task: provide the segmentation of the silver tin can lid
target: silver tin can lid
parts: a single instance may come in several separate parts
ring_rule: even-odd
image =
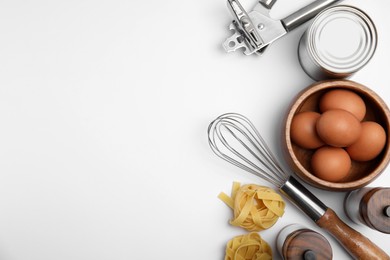
[[[323,11],[316,16],[307,32],[307,50],[314,61],[319,67],[333,75],[342,75],[347,77],[359,70],[371,59],[376,49],[377,43],[377,34],[375,26],[371,19],[362,11],[352,6],[340,5],[331,7]]]

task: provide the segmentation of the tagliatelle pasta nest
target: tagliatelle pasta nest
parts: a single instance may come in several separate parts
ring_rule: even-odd
[[[225,260],[272,260],[272,250],[268,243],[262,239],[258,233],[253,232],[248,234],[235,237],[228,242],[226,247]]]
[[[279,217],[281,217],[284,213],[285,203],[281,196],[272,189],[264,186],[254,185],[253,184],[240,186],[240,183],[234,182],[232,190],[231,197],[230,197],[224,193],[220,193],[218,197],[230,207],[234,212],[234,217],[230,222],[232,225],[242,227],[249,231],[260,231],[269,228],[275,224]]]

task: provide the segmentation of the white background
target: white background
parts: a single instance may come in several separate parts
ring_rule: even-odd
[[[169,1],[145,0],[128,0],[12,1],[2,0],[0,7],[0,260],[127,259],[164,259],[208,260],[223,259],[226,241],[247,231],[228,225],[233,212],[216,197],[222,191],[229,193],[233,181],[267,184],[261,180],[226,163],[214,155],[208,146],[206,132],[208,124],[223,112],[239,112],[251,118],[280,160],[282,119],[291,100],[299,91],[313,82],[302,70],[297,59],[297,43],[308,24],[303,25],[273,44],[262,57],[223,52],[221,44],[229,34],[228,25],[232,19],[224,0]],[[343,2],[359,7],[368,13],[376,24],[379,36],[377,51],[371,62],[350,79],[370,87],[389,104],[390,17],[388,0],[352,0]],[[271,229],[259,233],[273,247],[275,259],[280,259],[274,245],[277,233],[287,224],[300,223],[324,234],[331,242],[335,260],[350,258],[333,239],[318,228],[289,202],[285,214]],[[343,213],[342,204],[345,194],[310,188],[317,196],[336,211],[345,221],[390,253],[389,236],[350,222]],[[274,18],[282,18],[312,1],[308,0],[293,1],[279,0],[272,13]],[[389,186],[390,177],[388,169],[371,186]],[[243,0],[242,4],[249,10],[256,1]]]

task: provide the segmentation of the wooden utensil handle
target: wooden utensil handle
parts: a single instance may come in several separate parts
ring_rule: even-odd
[[[386,260],[390,260],[390,257],[381,249],[367,238],[360,233],[350,227],[341,220],[332,209],[328,208],[323,216],[319,219],[316,222],[318,226],[328,231],[333,237],[337,239],[350,254],[354,259],[369,260],[375,259]]]

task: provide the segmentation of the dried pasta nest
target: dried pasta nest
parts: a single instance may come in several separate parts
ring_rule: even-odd
[[[253,232],[246,235],[237,236],[232,239],[227,243],[225,256],[225,260],[272,260],[272,250],[268,243],[262,239],[258,233]]]
[[[222,192],[218,197],[234,210],[234,217],[230,222],[232,225],[241,227],[249,231],[260,231],[269,228],[274,225],[277,221],[284,213],[285,203],[281,196],[272,189],[264,186],[254,185],[253,184],[240,186],[240,183],[235,182],[233,185],[231,197],[230,197]]]

